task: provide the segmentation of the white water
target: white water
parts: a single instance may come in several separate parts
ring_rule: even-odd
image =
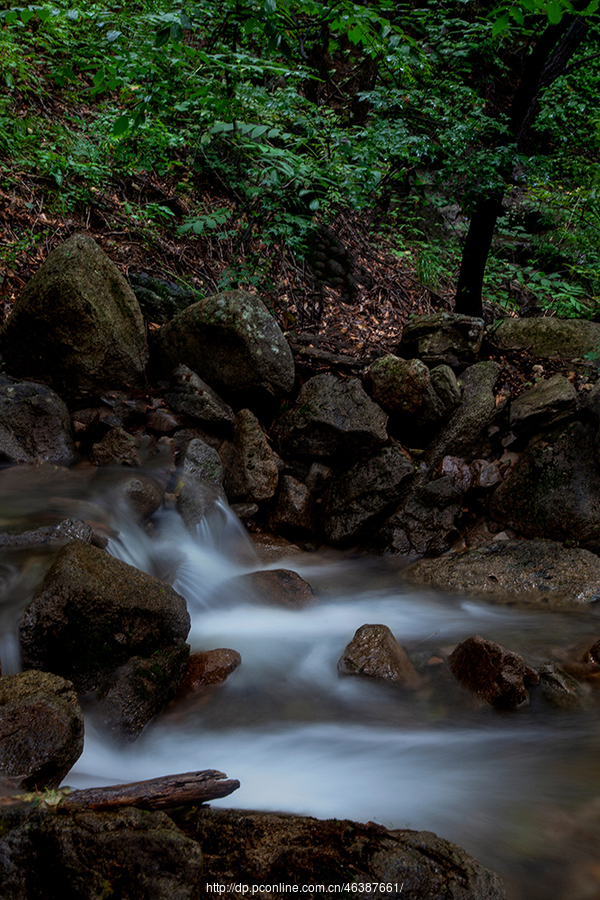
[[[422,652],[424,660],[476,632],[536,658],[573,643],[590,647],[600,635],[595,615],[533,614],[432,593],[419,593],[402,585],[400,573],[382,561],[310,557],[299,566],[297,558],[271,566],[294,568],[314,587],[320,604],[298,611],[262,605],[246,594],[230,592],[215,605],[218,588],[232,576],[261,567],[243,530],[231,512],[220,505],[198,535],[191,537],[173,511],[160,514],[153,538],[123,519],[110,552],[151,573],[180,560],[175,588],[186,598],[193,622],[189,640],[193,651],[227,647],[240,651],[243,663],[203,706],[186,706],[155,719],[135,743],[121,747],[86,722],[85,752],[66,780],[73,788],[118,783],[213,767],[242,782],[239,791],[213,805],[285,811],[431,830],[458,843],[504,876],[513,900],[582,900],[600,895],[593,871],[595,849],[578,867],[592,871],[582,887],[571,870],[579,818],[589,816],[590,802],[600,794],[599,729],[596,707],[577,714],[537,708],[505,715],[475,705],[459,688],[431,672],[430,686],[411,694],[374,681],[337,675],[337,660],[359,626],[367,622],[387,624],[409,652]],[[0,622],[0,653],[7,672],[17,652],[12,634],[22,603],[6,607]],[[13,582],[24,597],[35,578],[27,568]]]

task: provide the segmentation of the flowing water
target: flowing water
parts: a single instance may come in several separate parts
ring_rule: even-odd
[[[220,503],[196,535],[190,535],[173,509],[160,512],[150,534],[129,521],[110,499],[116,475],[99,477],[88,470],[65,471],[13,469],[0,472],[1,527],[20,530],[70,515],[100,519],[111,532],[110,553],[153,574],[179,562],[174,588],[187,599],[192,622],[189,640],[193,651],[229,647],[241,653],[242,665],[213,694],[164,712],[135,743],[121,747],[87,721],[84,753],[66,780],[73,788],[118,783],[213,767],[242,782],[239,791],[214,806],[275,810],[430,830],[455,841],[504,877],[510,900],[585,900],[600,897],[600,867],[596,861],[600,827],[600,717],[593,697],[583,710],[547,709],[534,695],[530,708],[506,715],[478,705],[451,680],[445,667],[427,663],[474,632],[497,641],[538,663],[570,648],[587,649],[600,637],[597,613],[532,613],[407,587],[398,568],[384,560],[344,558],[340,555],[308,555],[270,565],[293,568],[312,585],[320,603],[299,611],[263,605],[241,588],[218,590],[230,577],[262,568],[238,520]],[[366,679],[338,676],[336,662],[357,628],[366,622],[387,624],[424,673],[422,688],[410,692]],[[5,673],[19,669],[15,630],[20,615],[51,561],[49,554],[0,551],[0,653]]]

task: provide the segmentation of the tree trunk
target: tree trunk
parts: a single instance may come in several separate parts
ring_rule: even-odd
[[[546,28],[528,58],[509,110],[510,133],[516,140],[518,150],[522,148],[537,113],[540,90],[548,86],[565,71],[568,63],[587,35],[589,24],[584,18],[565,15],[560,23]],[[504,190],[500,188],[492,195],[483,195],[477,200],[463,249],[455,302],[455,313],[482,317],[482,295],[483,279],[492,242],[497,218],[500,213]],[[498,172],[499,180],[505,181],[511,176],[511,172]]]

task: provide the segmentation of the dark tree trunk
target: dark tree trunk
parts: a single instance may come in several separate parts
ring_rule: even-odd
[[[586,36],[589,28],[588,20],[570,15],[563,17],[560,23],[546,28],[528,58],[509,110],[510,134],[516,141],[518,150],[522,147],[537,113],[539,94],[541,89],[548,86],[564,72],[569,61]],[[500,213],[504,191],[500,188],[492,195],[482,195],[476,202],[463,250],[455,303],[455,312],[473,316],[482,316],[482,290],[484,274],[493,238],[497,218]],[[499,172],[499,179],[505,181],[511,176],[511,172]]]

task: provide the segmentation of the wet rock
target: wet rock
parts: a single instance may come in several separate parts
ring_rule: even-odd
[[[235,415],[232,409],[213,391],[211,387],[194,372],[185,365],[181,365],[175,369],[171,383],[171,389],[165,396],[165,400],[171,408],[180,413],[206,424],[229,426],[233,424]]]
[[[490,332],[494,345],[501,350],[514,350],[529,349],[535,357],[545,358],[579,359],[591,354],[598,355],[600,344],[600,324],[585,320],[565,319],[539,317],[541,318],[507,318],[495,323]]]
[[[468,368],[462,375],[463,395],[462,403],[428,448],[425,455],[425,463],[434,469],[446,455],[460,456],[468,461],[479,455],[484,447],[486,431],[495,413],[495,399],[493,390],[499,375],[499,365],[492,361],[483,361]]]
[[[497,602],[548,609],[568,609],[600,600],[600,559],[594,554],[579,548],[566,548],[557,542],[542,540],[506,540],[490,542],[471,550],[434,559],[421,560],[403,571],[403,576],[412,583],[478,596]]]
[[[315,516],[316,512],[314,499],[306,484],[289,475],[282,475],[279,481],[275,507],[268,515],[268,525],[271,530],[286,535],[291,538],[307,538],[314,534],[316,523]]]
[[[157,659],[155,693],[163,703],[170,699],[181,677],[187,656],[185,640],[191,624],[184,600],[166,584],[92,546],[73,541],[61,550],[41,587],[22,616],[20,630],[23,667],[51,672],[71,680],[78,692],[101,696],[110,689],[113,697],[121,675],[121,668],[137,657],[151,661]],[[136,666],[132,663],[123,672],[123,693],[130,692]],[[147,696],[147,679],[139,677],[139,703]]]
[[[136,298],[123,276],[90,236],[81,234],[70,238],[51,253],[22,291],[0,336],[0,348],[9,371],[14,375],[45,381],[63,397],[90,393],[96,395],[106,389],[142,387],[148,353],[143,318]]]
[[[528,537],[541,537],[564,541],[591,541],[597,539],[600,516],[600,479],[594,461],[594,439],[592,427],[579,422],[573,422],[535,438],[521,455],[510,474],[494,493],[490,502],[490,513],[496,521]]]
[[[122,482],[117,491],[117,498],[122,499],[138,521],[145,521],[157,512],[164,500],[164,491],[160,484],[153,478],[143,473],[136,473]]]
[[[196,527],[214,508],[215,502],[223,497],[223,485],[225,474],[218,451],[199,439],[193,439],[188,443],[183,463],[182,484],[177,500],[177,508],[187,527]]]
[[[484,323],[482,319],[455,314],[443,313],[435,313],[429,315],[411,316],[403,331],[399,352],[405,358],[417,358],[431,364],[445,363],[454,368],[461,365],[474,363],[478,357],[484,333]]]
[[[115,428],[110,430],[100,442],[93,445],[91,456],[92,462],[98,466],[114,466],[118,465],[139,466],[141,461],[139,454],[139,440],[121,428]]]
[[[366,454],[387,440],[387,416],[382,409],[369,398],[357,378],[342,379],[334,375],[316,375],[303,385],[293,408],[279,418],[275,430],[283,456],[334,457],[353,457]]]
[[[161,435],[169,435],[182,426],[184,420],[176,415],[168,409],[159,407],[150,410],[146,417],[146,425],[147,429]]]
[[[347,645],[337,665],[339,673],[347,675],[362,675],[385,680],[413,689],[419,686],[420,678],[404,650],[387,626],[375,624],[365,624],[357,630],[351,642]]]
[[[255,415],[248,408],[239,412],[235,418],[232,442],[224,442],[221,448],[221,457],[225,470],[225,490],[229,501],[240,501],[259,502],[271,499],[275,494],[279,478],[279,470],[275,456]]]
[[[370,393],[374,400],[390,413],[411,413],[416,411],[421,405],[431,381],[429,370],[425,364],[418,359],[405,360],[393,355],[388,355],[374,361],[365,373],[365,380],[370,389]]]
[[[264,395],[280,397],[290,392],[294,386],[295,372],[293,358],[289,345],[275,320],[259,298],[243,290],[231,290],[210,296],[189,306],[151,336],[151,353],[155,367],[169,376],[180,364],[186,365],[209,383],[213,389],[227,397],[244,397]]]
[[[327,540],[333,544],[338,545],[355,541],[374,530],[398,500],[402,487],[415,472],[415,465],[399,445],[391,445],[380,450],[367,460],[339,473],[333,480],[323,500],[322,528]]]
[[[540,690],[543,697],[554,706],[565,709],[577,708],[583,704],[583,697],[581,688],[577,680],[556,664],[552,663],[539,667],[538,672],[540,680]]]
[[[202,688],[223,683],[235,670],[241,663],[241,656],[237,651],[225,648],[218,649],[191,654],[188,660],[184,674],[178,690],[178,696],[184,695]]]
[[[470,467],[473,479],[473,487],[477,489],[487,489],[496,485],[502,480],[498,463],[495,461],[489,461],[482,459],[476,459],[471,463]]]
[[[294,609],[300,609],[313,604],[318,601],[309,584],[294,571],[287,569],[274,569],[250,573],[229,579],[219,588],[219,595],[226,602],[227,598],[241,594],[247,598],[270,605]]]
[[[535,430],[541,430],[572,414],[577,408],[577,394],[573,385],[564,375],[558,374],[549,379],[541,381],[512,401],[510,409],[510,426],[517,434],[526,431],[531,433]]]
[[[54,547],[58,547],[74,540],[91,543],[94,536],[91,526],[77,519],[66,519],[57,525],[44,526],[32,531],[20,533],[0,533],[0,548],[19,549],[24,549],[49,545]]]
[[[527,705],[529,698],[525,683],[536,683],[540,680],[535,670],[527,666],[523,658],[496,643],[474,635],[458,645],[449,656],[449,666],[453,675],[459,683],[480,698],[500,709],[512,709]]]
[[[331,467],[321,462],[316,462],[311,465],[306,477],[306,486],[313,494],[318,495],[322,493],[327,487],[332,478],[333,472]]]
[[[473,483],[473,474],[471,469],[462,458],[448,455],[443,458],[440,469],[441,476],[448,476],[457,490],[462,493],[466,493],[471,487]]]
[[[250,885],[270,884],[283,882],[301,885],[319,883],[343,886],[350,882],[360,886],[375,882],[399,886],[388,896],[411,900],[504,900],[505,893],[499,877],[483,867],[456,845],[439,838],[431,832],[400,830],[389,831],[379,824],[332,820],[322,821],[307,817],[233,810],[199,809],[191,815],[175,819],[202,845],[204,857],[203,881],[229,883],[244,881]],[[276,891],[275,897],[285,896]]]
[[[298,555],[305,555],[305,551],[282,536],[258,533],[249,535],[253,548],[260,561],[264,563],[270,563],[289,558]]]
[[[8,376],[0,376],[0,462],[31,463],[38,460],[59,461],[67,464],[73,462],[75,450],[70,418],[66,405],[56,393],[44,384],[29,382],[20,382]]]
[[[84,730],[83,716],[72,684],[61,677],[40,671],[27,671],[0,678],[0,774],[17,779],[19,787],[29,790],[57,787],[83,752]]]
[[[58,897],[103,900],[108,897],[142,900],[194,900],[198,895],[202,865],[202,855],[198,843],[181,832],[166,814],[129,808],[113,812],[93,812],[85,810],[70,814],[21,809],[0,813],[0,882],[5,900],[54,900]]]
[[[436,556],[449,550],[460,536],[455,524],[455,519],[461,508],[461,493],[447,474],[428,483],[423,483],[423,472],[419,472],[410,491],[396,511],[389,517],[373,539],[375,546],[387,553],[414,554]]]

